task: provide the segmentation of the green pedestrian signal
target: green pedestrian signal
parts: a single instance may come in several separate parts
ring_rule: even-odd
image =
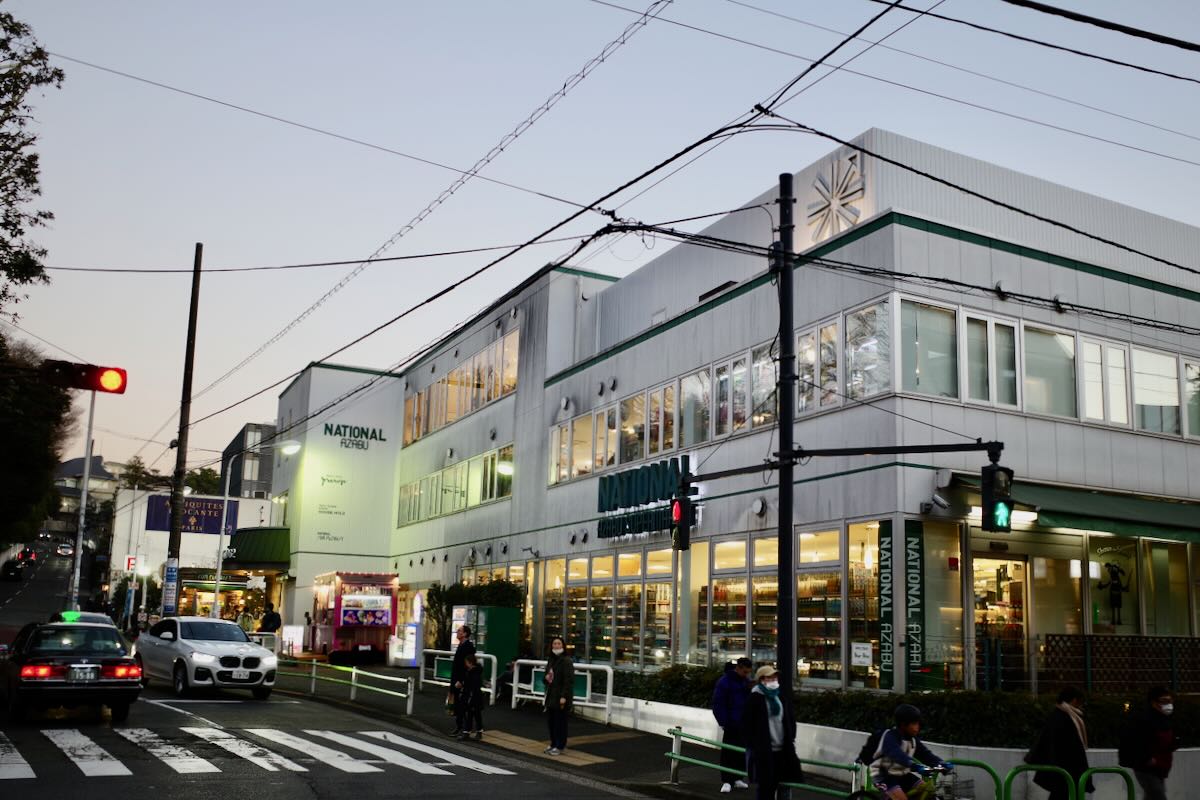
[[[995,528],[1001,530],[1008,530],[1011,526],[1011,515],[1012,509],[1010,504],[1002,501],[994,503],[993,522]]]
[[[1010,469],[993,463],[981,468],[982,527],[985,531],[998,532],[1010,532],[1014,502],[1011,497],[1011,487],[1014,472]]]

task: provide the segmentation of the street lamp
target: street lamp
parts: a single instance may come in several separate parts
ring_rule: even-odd
[[[247,448],[231,456],[226,472],[222,509],[222,513],[216,553],[216,565],[214,577],[214,595],[210,613],[211,618],[219,618],[220,601],[219,599],[221,584],[224,549],[224,539],[228,509],[230,485],[234,462],[238,456],[248,453],[260,453],[264,451],[277,448],[282,454],[290,456],[296,454],[301,448],[301,442],[294,440],[287,440],[274,444],[261,444],[251,448]]]
[[[140,606],[140,611],[145,611],[147,602],[147,582],[150,571],[148,567],[144,565],[139,565],[137,569],[137,573],[142,579],[142,594]]]

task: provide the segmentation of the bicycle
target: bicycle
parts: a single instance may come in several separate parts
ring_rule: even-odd
[[[940,777],[952,772],[954,768],[941,765],[930,767],[920,766],[923,771],[921,782],[903,796],[909,800],[951,800],[951,796],[946,795],[939,781]],[[871,774],[870,765],[862,764],[864,788],[849,795],[848,800],[893,800],[897,795],[891,794],[884,783],[876,781]]]

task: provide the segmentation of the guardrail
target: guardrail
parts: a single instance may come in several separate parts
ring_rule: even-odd
[[[572,695],[574,704],[586,707],[601,708],[605,711],[605,725],[610,724],[612,710],[614,685],[613,670],[612,666],[574,663],[575,681]],[[547,661],[532,659],[519,659],[514,662],[511,707],[515,709],[520,700],[534,700],[545,701],[545,683],[544,678]],[[593,699],[593,673],[603,673],[606,677],[606,686],[603,703]],[[520,679],[522,666],[531,666],[529,682],[523,683]]]
[[[1077,797],[1085,797],[1087,782],[1091,776],[1099,773],[1116,774],[1120,775],[1124,780],[1127,790],[1127,796],[1128,800],[1135,800],[1134,780],[1127,770],[1119,767],[1094,767],[1087,770],[1082,774],[1078,782],[1078,786]]]
[[[450,688],[450,678],[454,651],[430,649],[423,649],[419,666],[419,687],[422,691],[426,684]],[[496,700],[498,669],[497,658],[493,655],[481,652],[476,652],[476,658],[491,663],[491,680],[484,683],[483,691],[490,695],[489,705],[494,705]],[[431,676],[427,676],[427,670],[429,666],[429,656],[433,656],[433,671]]]
[[[280,658],[278,664],[277,675],[282,676],[305,678],[309,680],[309,696],[316,696],[319,681],[350,687],[350,701],[356,700],[358,691],[374,692],[404,699],[406,703],[406,714],[412,715],[415,692],[412,678],[387,675],[371,672],[355,667],[332,665],[315,661],[305,662]],[[367,682],[375,680],[404,685],[404,690],[398,690],[374,686]],[[319,669],[325,669],[342,675],[349,674],[349,679],[319,674]],[[297,671],[286,671],[283,667],[297,667]]]
[[[280,653],[280,647],[281,637],[277,634],[273,632],[251,632],[246,634],[251,641],[273,652],[277,655]]]
[[[745,754],[746,748],[717,741],[684,732],[679,726],[666,731],[672,738],[672,751],[665,754],[671,762],[670,773],[670,783],[678,785],[679,764],[685,763],[747,777],[746,770],[732,769],[691,757],[682,755],[682,740],[696,741],[717,748]],[[850,773],[851,784],[848,790],[832,789],[805,783],[783,783],[782,786],[799,789],[838,798],[848,798],[857,790],[859,770],[857,765],[800,758],[799,763],[844,771]]]
[[[1019,764],[1012,769],[1005,778],[1003,786],[1003,800],[1011,800],[1012,792],[1012,784],[1018,774],[1029,771],[1038,772],[1045,771],[1057,773],[1062,776],[1068,789],[1068,800],[1076,800],[1076,785],[1068,772],[1060,767],[1051,765]]]

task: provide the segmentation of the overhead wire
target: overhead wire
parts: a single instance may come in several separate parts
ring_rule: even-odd
[[[1001,0],[1008,4],[1067,19],[1073,21],[1124,34],[1132,37],[1145,39],[1157,43],[1195,52],[1200,52],[1200,44],[1193,42],[1122,24],[1089,15],[1031,0]]]

